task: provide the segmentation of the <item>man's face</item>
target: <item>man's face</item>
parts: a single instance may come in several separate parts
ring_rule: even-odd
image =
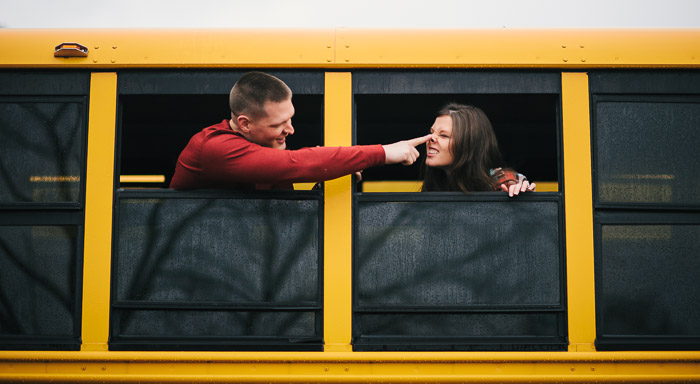
[[[290,97],[290,99],[280,102],[266,102],[264,106],[266,116],[249,119],[248,126],[250,130],[247,136],[248,140],[262,146],[282,150],[286,148],[286,136],[294,134],[294,129],[292,125],[292,117],[294,116],[295,110]]]

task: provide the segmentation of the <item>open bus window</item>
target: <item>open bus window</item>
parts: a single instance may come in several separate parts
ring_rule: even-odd
[[[507,166],[515,169],[538,184],[538,191],[557,191],[559,178],[558,151],[559,80],[556,75],[543,73],[523,74],[511,72],[390,72],[383,75],[378,73],[360,73],[355,76],[355,129],[357,144],[389,143],[428,134],[440,108],[451,102],[477,106],[485,112],[492,124]],[[361,190],[365,192],[384,191],[378,185],[388,186],[385,191],[415,191],[420,189],[422,174],[421,168],[425,158],[425,146],[418,146],[422,158],[412,167],[390,166],[366,170],[363,175],[364,182]]]
[[[168,188],[179,155],[193,135],[205,128],[230,118],[228,95],[232,86],[242,73],[211,72],[188,74],[171,74],[166,72],[153,74],[143,73],[130,73],[120,76],[120,160],[119,164],[120,188],[143,187]],[[323,105],[322,84],[318,81],[306,82],[307,76],[282,75],[275,73],[292,88],[295,113],[293,120],[295,132],[288,140],[288,149],[295,149],[323,144]]]
[[[121,142],[120,187],[146,187],[167,188],[173,175],[177,158],[192,136],[204,128],[230,118],[230,111],[228,105],[228,95],[129,95],[121,97]],[[293,121],[295,132],[288,140],[288,149],[295,149],[311,146],[322,145],[323,100],[321,95],[294,95],[293,100],[296,111]]]
[[[390,143],[427,134],[439,111],[443,106],[451,102],[476,106],[482,109],[489,118],[499,141],[499,146],[505,158],[506,165],[524,174],[531,180],[543,186],[540,190],[557,191],[558,170],[557,165],[557,109],[558,95],[496,94],[420,94],[402,94],[380,95],[357,95],[355,99],[357,139],[358,144]],[[425,145],[418,146],[422,158],[413,166],[408,167],[398,166],[381,167],[365,170],[362,178],[369,187],[364,191],[370,191],[372,182],[383,181],[418,181],[417,186],[422,178],[421,166],[425,160]]]

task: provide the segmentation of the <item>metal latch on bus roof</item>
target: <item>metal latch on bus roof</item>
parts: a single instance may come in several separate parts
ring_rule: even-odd
[[[77,43],[68,43],[64,42],[55,47],[54,57],[87,57],[88,53],[88,49],[87,47]]]

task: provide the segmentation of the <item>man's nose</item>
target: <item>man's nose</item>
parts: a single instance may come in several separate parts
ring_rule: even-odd
[[[285,127],[283,131],[289,135],[295,134],[294,133],[294,128],[291,122],[291,120]]]

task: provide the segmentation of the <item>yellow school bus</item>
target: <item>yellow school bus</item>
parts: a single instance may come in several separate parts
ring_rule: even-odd
[[[700,30],[378,30],[340,29],[308,30],[0,30],[0,382],[699,382],[700,378],[700,147]],[[348,176],[316,185],[298,185],[295,191],[177,191],[168,189],[177,156],[193,133],[229,117],[227,94],[237,79],[249,70],[266,71],[284,80],[294,92],[296,133],[287,141],[290,148],[386,143],[426,134],[440,106],[452,101],[480,106],[491,119],[508,164],[538,184],[537,191],[509,199],[505,193],[420,193],[421,166],[388,166],[365,170],[362,180]]]

